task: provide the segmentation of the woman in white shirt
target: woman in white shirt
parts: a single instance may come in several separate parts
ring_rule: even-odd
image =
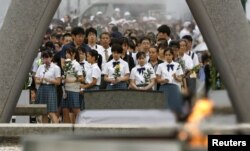
[[[179,115],[182,111],[182,106],[183,102],[182,101],[182,97],[180,89],[182,78],[183,72],[181,67],[179,63],[173,61],[174,53],[172,49],[173,48],[166,48],[164,51],[165,59],[166,61],[158,66],[156,73],[156,78],[158,83],[161,85],[159,89],[161,92],[162,90],[165,95],[166,103],[167,103],[167,107]]]
[[[88,62],[91,66],[86,70],[86,74],[85,83],[83,84],[81,84],[81,88],[85,90],[99,90],[99,88],[101,81],[101,71],[98,65],[97,64],[98,56],[98,52],[96,50],[92,50],[88,52],[87,53],[87,60]]]
[[[80,85],[82,81],[83,83],[83,76],[82,69],[80,65],[75,59],[77,54],[78,54],[75,48],[71,47],[66,50],[66,57],[64,69],[65,81],[65,83],[66,99],[62,100],[62,104],[61,105],[63,109],[63,115],[64,123],[70,123],[69,112],[71,109],[74,114],[74,118],[75,117],[79,114],[82,101],[80,97]],[[73,117],[71,122],[73,123],[75,122],[74,119]]]
[[[56,85],[60,85],[61,75],[60,69],[57,65],[52,62],[52,53],[48,51],[46,51],[42,53],[43,65],[40,65],[36,73],[35,77],[35,81],[37,85],[40,85],[38,89],[36,103],[41,104],[46,104],[47,106],[47,112],[51,119],[53,123],[57,123],[60,121],[59,120],[56,114],[57,110],[57,98]],[[44,115],[43,118],[43,122],[47,121],[47,115]]]
[[[146,56],[145,52],[138,52],[136,55],[136,60],[137,58],[138,65],[132,69],[130,77],[130,85],[132,89],[139,90],[151,90],[155,83],[155,75],[154,70],[151,65],[146,64]]]
[[[122,53],[123,49],[122,49],[121,45],[117,44],[113,44],[111,49],[112,53],[113,59],[106,64],[103,71],[104,76],[104,80],[108,83],[107,88],[108,89],[127,89],[127,83],[129,79],[129,67],[127,62],[122,59],[121,58]]]

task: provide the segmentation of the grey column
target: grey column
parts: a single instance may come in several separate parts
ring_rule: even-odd
[[[3,25],[0,31],[0,97],[0,122],[3,123],[9,122],[14,111],[23,86],[26,79],[29,71],[31,68],[34,57],[35,58],[38,49],[41,44],[43,37],[54,14],[61,0],[12,0],[4,21]]]
[[[250,109],[250,42],[250,27],[246,19],[243,9],[242,5],[239,0],[187,0],[187,2],[204,38],[206,42],[214,60],[216,65],[228,91],[232,102],[231,102],[236,113],[238,122],[250,122],[250,117],[249,113]]]

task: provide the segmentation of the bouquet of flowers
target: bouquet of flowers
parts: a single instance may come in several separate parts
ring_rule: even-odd
[[[188,76],[192,77],[196,77],[196,73],[198,73],[201,66],[200,64],[195,66],[192,68],[192,69],[186,72],[185,77],[190,77]]]
[[[116,79],[121,76],[120,69],[120,64],[117,64],[114,69],[114,71],[113,75],[115,79]]]
[[[180,65],[179,67],[178,65],[177,71],[179,68],[180,66],[184,72],[185,72],[186,68],[185,65],[185,61],[181,59],[179,59],[178,62]]]
[[[69,75],[73,75],[73,76],[77,77],[77,72],[76,72],[74,67],[73,66],[72,61],[70,59],[66,59],[65,61],[65,65],[63,69],[64,70],[64,74],[65,76]]]
[[[154,72],[150,69],[147,69],[146,72],[143,73],[144,83],[142,81],[142,84],[148,84],[150,80],[150,78],[153,73]]]

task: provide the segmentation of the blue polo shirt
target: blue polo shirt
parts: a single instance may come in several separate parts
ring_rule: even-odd
[[[61,59],[62,58],[66,59],[66,50],[71,47],[77,48],[76,47],[73,41],[68,44],[63,46],[62,50],[60,51],[61,55]],[[81,46],[84,48],[85,48],[86,52],[92,51],[91,50],[91,49],[88,45],[83,43]]]

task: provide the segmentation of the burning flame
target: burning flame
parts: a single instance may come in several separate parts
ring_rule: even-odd
[[[187,140],[190,135],[189,144],[192,147],[198,148],[201,147],[207,147],[207,136],[203,135],[201,131],[199,130],[199,126],[202,120],[212,114],[213,106],[214,106],[212,101],[208,99],[200,99],[199,101],[198,99],[194,106],[190,115],[188,118],[187,122],[184,126],[184,131],[181,131],[179,134],[179,139],[182,140]]]

